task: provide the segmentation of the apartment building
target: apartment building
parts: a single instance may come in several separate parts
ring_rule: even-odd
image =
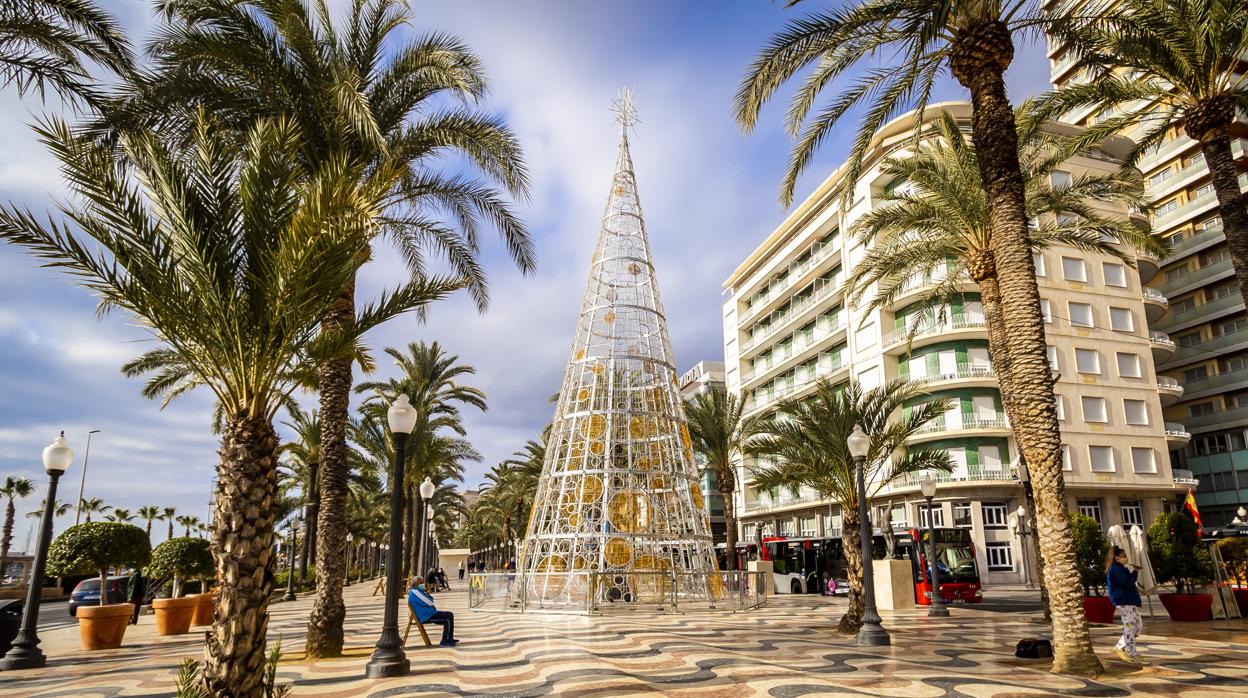
[[[1169,336],[1177,350],[1158,361],[1159,381],[1182,386],[1182,397],[1165,407],[1166,419],[1184,423],[1192,437],[1188,444],[1176,444],[1171,459],[1176,467],[1190,470],[1198,481],[1197,500],[1205,525],[1227,525],[1248,496],[1248,315],[1234,275],[1212,184],[1198,144],[1178,130],[1169,133],[1165,142],[1148,153],[1139,163],[1153,207],[1150,219],[1155,230],[1168,236],[1174,245],[1172,254],[1160,262],[1160,273],[1147,280],[1149,292],[1168,301],[1168,308],[1152,328]],[[1057,88],[1086,79],[1084,74],[1072,71],[1076,57],[1059,42],[1050,40],[1051,81]],[[1085,109],[1064,115],[1063,121],[1085,126],[1112,115],[1108,112]],[[1232,146],[1240,170],[1248,170],[1248,122]],[[1248,188],[1248,174],[1240,174],[1240,188]]]
[[[927,382],[932,395],[952,398],[954,408],[913,438],[911,444],[946,449],[956,466],[941,476],[932,513],[921,503],[918,477],[888,486],[870,504],[898,529],[926,525],[930,514],[938,525],[970,528],[986,583],[1027,582],[1035,551],[1024,557],[1014,515],[1023,498],[1014,437],[1002,409],[977,288],[968,279],[959,298],[941,312],[922,304],[923,292],[937,279],[916,279],[890,306],[871,312],[847,306],[840,286],[865,251],[847,231],[892,188],[906,184],[889,180],[879,168],[884,157],[903,154],[912,142],[913,114],[891,121],[875,138],[864,171],[856,181],[847,181],[844,165],[831,174],[725,281],[730,297],[724,305],[726,386],[743,397],[749,414],[769,413],[780,399],[808,395],[820,378],[839,383],[855,378],[868,389],[900,376]],[[1051,361],[1058,378],[1057,385],[1069,508],[1091,515],[1104,524],[1147,524],[1173,501],[1191,476],[1171,469],[1169,452],[1189,439],[1182,425],[1164,421],[1162,408],[1179,400],[1180,388],[1157,379],[1156,364],[1173,359],[1175,344],[1150,330],[1149,323],[1162,317],[1166,302],[1142,285],[1159,271],[1155,260],[1141,259],[1138,271],[1113,258],[1056,247],[1036,256]],[[753,462],[740,463],[737,506],[745,539],[762,534],[795,537],[839,535],[841,516],[837,506],[809,491],[760,491],[751,485]],[[1056,177],[1115,169],[1130,143],[1120,139],[1071,159]],[[969,120],[969,104],[956,102],[928,107],[925,124],[945,110]],[[846,188],[853,194],[848,205],[843,205]]]
[[[705,466],[705,458],[700,454],[695,453],[695,461],[699,468],[700,487],[703,494],[704,507],[710,520],[713,542],[717,545],[726,543],[726,528],[724,502],[718,488],[715,471]],[[680,376],[678,383],[683,400],[690,401],[697,395],[713,389],[725,387],[724,363],[717,361],[701,361]]]

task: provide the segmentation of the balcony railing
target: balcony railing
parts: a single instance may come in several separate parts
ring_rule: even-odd
[[[1212,390],[1232,390],[1236,384],[1248,381],[1248,368],[1231,371],[1227,371],[1198,380],[1188,381],[1182,385],[1186,393],[1194,397],[1200,393]]]
[[[1178,241],[1173,243],[1171,253],[1167,258],[1168,261],[1183,257],[1187,251],[1195,248],[1212,241],[1219,240],[1224,238],[1224,230],[1222,226],[1217,226],[1208,228],[1196,233],[1189,235]]]
[[[839,284],[834,280],[818,288],[810,295],[773,316],[767,328],[760,333],[755,331],[743,341],[740,352],[748,351],[758,344],[775,335],[795,318],[803,314],[815,305],[832,296],[839,290]],[[839,325],[836,329],[843,327],[843,319],[838,318]]]
[[[1216,201],[1216,192],[1209,191],[1168,212],[1155,217],[1153,223],[1154,230],[1161,231],[1170,226],[1175,224],[1193,212]],[[1248,188],[1248,174],[1241,174],[1237,180],[1241,190]]]
[[[1158,387],[1165,389],[1181,389],[1184,387],[1175,379],[1168,376],[1158,376]]]
[[[815,376],[796,381],[791,385],[766,391],[758,390],[754,391],[751,397],[746,400],[743,407],[744,411],[749,412],[759,409],[783,399],[793,393],[797,392],[814,384],[819,380],[846,368],[846,364],[839,362],[833,364],[816,367]]]
[[[1198,485],[1199,481],[1191,470],[1181,469],[1172,469],[1172,478],[1175,483],[1180,484]]]
[[[1168,335],[1164,332],[1154,330],[1149,332],[1149,338],[1152,343],[1161,345],[1172,349],[1176,346],[1174,341],[1170,339]]]
[[[783,294],[792,290],[793,284],[787,282],[789,278],[799,277],[828,259],[840,249],[837,238],[827,242],[816,242],[808,247],[811,256],[804,262],[799,263],[795,260],[789,264],[785,282],[769,282],[768,288],[753,295],[750,300],[750,306],[740,318],[742,322],[751,318],[766,304]]]
[[[906,341],[912,336],[916,338],[953,331],[965,329],[981,328],[985,327],[985,319],[981,316],[972,316],[957,314],[950,316],[946,322],[927,324],[918,328],[897,330],[884,335],[882,345],[889,346]]]
[[[911,380],[922,380],[928,383],[964,379],[996,378],[995,373],[991,366],[982,366],[963,363],[958,363],[955,370],[951,372],[942,372],[936,375],[926,376],[920,378],[911,374]]]
[[[1188,323],[1208,320],[1212,314],[1236,308],[1243,307],[1243,298],[1240,293],[1235,292],[1184,311],[1173,312],[1168,316],[1164,317],[1158,324],[1163,327],[1170,328],[1183,326]]]
[[[1159,286],[1159,290],[1167,296],[1175,295],[1177,290],[1194,283],[1206,283],[1215,275],[1233,270],[1231,259],[1227,258],[1195,269],[1176,270],[1168,273],[1165,281]]]
[[[1185,418],[1185,425],[1187,429],[1224,428],[1248,424],[1248,407],[1237,407],[1207,414]]]
[[[1184,424],[1172,422],[1164,422],[1164,428],[1166,436],[1181,438],[1190,438],[1191,434],[1187,430]]]
[[[1203,340],[1196,344],[1184,347],[1165,363],[1177,365],[1203,357],[1208,356],[1229,348],[1248,343],[1248,328],[1223,334],[1208,340]]]
[[[944,482],[1001,481],[1018,481],[1018,470],[1008,465],[1003,465],[993,468],[989,468],[973,465],[969,465],[950,472],[911,473],[895,482],[896,486],[917,486],[921,484],[923,479],[929,476],[938,483]]]
[[[916,434],[923,434],[946,431],[985,429],[1008,429],[1008,422],[1005,415],[1000,412],[992,417],[981,417],[970,415],[961,415],[960,420],[956,417],[950,419],[947,414],[943,417],[923,425],[917,430]]]
[[[1168,307],[1168,299],[1164,294],[1150,287],[1144,287],[1142,295],[1145,300],[1157,303]]]
[[[746,513],[755,513],[768,511],[784,507],[803,504],[807,504],[820,501],[825,498],[817,494],[796,497],[791,499],[786,498],[762,500],[748,501],[744,504]]]
[[[778,346],[774,348],[768,360],[756,359],[752,369],[742,374],[741,382],[748,382],[765,373],[781,365],[808,348],[817,344],[844,329],[844,322],[839,320],[829,328],[817,329],[808,337],[804,335],[796,337],[785,349]]]

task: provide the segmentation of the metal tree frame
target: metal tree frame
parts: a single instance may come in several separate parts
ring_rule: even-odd
[[[669,605],[674,598],[698,598],[713,602],[724,594],[694,461],[686,419],[629,150],[628,129],[638,122],[628,90],[613,103],[621,131],[618,159],[548,443],[548,448],[517,570],[521,586],[512,592],[523,595],[526,607],[581,609],[612,606]]]

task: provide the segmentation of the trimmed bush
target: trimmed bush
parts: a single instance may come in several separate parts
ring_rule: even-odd
[[[1209,552],[1199,538],[1197,526],[1191,517],[1184,511],[1161,514],[1148,530],[1147,536],[1150,557],[1157,580],[1160,584],[1173,584],[1178,594],[1194,594],[1213,579],[1213,567]]]
[[[1105,561],[1109,545],[1099,523],[1092,517],[1071,511],[1072,535],[1075,546],[1076,562],[1085,596],[1104,596],[1107,580],[1105,567]]]
[[[151,562],[146,569],[147,575],[160,579],[172,577],[174,581],[172,595],[175,599],[182,594],[182,581],[188,578],[204,578],[213,575],[215,569],[209,541],[200,538],[182,537],[167,540],[156,547],[152,555]]]
[[[1226,538],[1217,544],[1231,581],[1240,586],[1248,586],[1248,537]]]
[[[92,574],[99,574],[101,586],[100,605],[107,605],[108,571],[114,567],[141,567],[147,564],[151,558],[151,549],[148,537],[144,530],[131,524],[116,522],[88,522],[71,527],[55,539],[49,547],[47,569],[48,575],[63,577]]]

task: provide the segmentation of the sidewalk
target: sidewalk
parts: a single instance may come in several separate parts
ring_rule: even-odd
[[[589,618],[572,615],[469,612],[463,590],[436,595],[438,606],[455,612],[460,647],[424,649],[414,630],[408,646],[412,675],[388,680],[365,680],[363,670],[380,630],[382,604],[368,583],[347,588],[347,657],[306,663],[301,655],[310,597],[271,606],[270,643],[282,636],[284,655],[279,666],[279,682],[294,685],[295,696],[433,695],[610,697],[632,695],[746,696],[853,695],[905,696],[1148,695],[1207,697],[1248,695],[1248,633],[1211,633],[1209,627],[1148,621],[1139,648],[1154,661],[1152,667],[1131,667],[1108,657],[1119,629],[1107,626],[1093,628],[1094,640],[1109,671],[1096,681],[1050,675],[1047,662],[1015,659],[1012,648],[1019,638],[1043,636],[1045,627],[1009,613],[982,611],[968,605],[953,606],[950,619],[930,619],[923,610],[883,613],[895,644],[882,648],[860,648],[834,630],[845,601],[807,596],[773,598],[765,608],[750,613],[627,614]],[[120,650],[90,653],[78,651],[76,626],[50,632],[43,639],[51,663],[44,670],[0,673],[0,696],[172,696],[176,668],[184,656],[201,656],[202,634],[156,638],[151,616],[145,616]]]

